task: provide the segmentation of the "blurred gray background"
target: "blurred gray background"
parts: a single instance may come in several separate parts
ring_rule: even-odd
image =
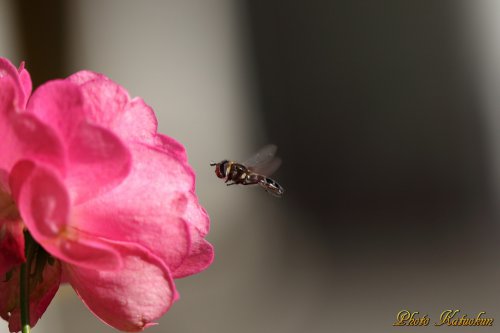
[[[392,327],[397,312],[406,309],[429,315],[435,322],[445,309],[459,309],[473,318],[481,310],[500,321],[500,217],[498,213],[500,171],[500,0],[460,1],[282,1],[176,0],[160,1],[88,0],[31,2],[0,0],[0,54],[17,63],[25,59],[36,84],[84,69],[102,72],[127,88],[132,96],[141,96],[156,110],[161,130],[184,144],[197,175],[197,192],[213,221],[209,238],[216,248],[216,261],[205,273],[177,281],[181,298],[150,332],[249,332],[395,332],[409,329]],[[208,163],[225,158],[243,160],[268,141],[278,144],[284,163],[275,177],[288,191],[281,201],[255,188],[224,186]],[[88,311],[69,286],[62,288],[33,332],[113,332]],[[414,329],[429,332],[457,332],[457,328],[431,326]],[[495,332],[494,328],[466,328],[467,332]]]

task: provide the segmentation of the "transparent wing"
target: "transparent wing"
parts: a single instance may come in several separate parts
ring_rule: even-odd
[[[277,150],[277,146],[273,144],[270,144],[263,147],[256,153],[251,157],[242,163],[244,165],[253,172],[269,176],[278,169],[281,164],[281,159],[275,156]]]
[[[274,157],[269,161],[265,163],[261,164],[260,164],[254,167],[248,167],[249,170],[255,173],[266,176],[271,176],[280,166],[282,162],[281,158],[275,157]]]
[[[275,155],[277,150],[277,146],[273,144],[269,144],[265,146],[264,146],[251,157],[242,163],[246,166],[251,167],[256,166],[267,162],[272,159]]]

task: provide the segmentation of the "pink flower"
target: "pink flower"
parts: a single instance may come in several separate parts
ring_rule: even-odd
[[[124,89],[103,75],[88,71],[81,71],[64,80],[55,80],[42,85],[31,96],[31,79],[22,64],[18,71],[9,61],[0,59],[0,316],[9,321],[10,332],[20,331],[19,306],[19,265],[25,261],[23,229],[41,246],[37,251],[30,297],[31,325],[35,324],[54,296],[62,280],[69,282],[89,309],[104,322],[122,331],[140,331],[164,314],[178,297],[173,279],[195,274],[206,268],[213,259],[213,248],[204,238],[209,230],[209,219],[194,193],[194,173],[188,164],[184,147],[171,138],[157,132],[157,122],[153,110],[139,98],[131,99]]]

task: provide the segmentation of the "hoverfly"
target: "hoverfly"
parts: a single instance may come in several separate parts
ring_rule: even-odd
[[[257,184],[265,190],[275,196],[280,197],[284,194],[284,188],[274,180],[266,176],[270,175],[277,170],[281,163],[281,159],[275,156],[278,146],[270,144],[265,146],[250,158],[242,163],[228,160],[223,160],[218,163],[211,163],[210,165],[215,167],[215,173],[217,177],[225,179],[225,183],[228,183],[227,186],[238,184],[247,185],[253,185]]]

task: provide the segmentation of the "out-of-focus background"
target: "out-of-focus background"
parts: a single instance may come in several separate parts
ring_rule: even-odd
[[[36,84],[84,69],[102,72],[127,88],[132,96],[142,96],[157,112],[160,130],[184,143],[197,176],[197,193],[213,220],[210,238],[216,249],[216,261],[206,272],[176,282],[182,297],[150,332],[201,332],[212,333],[297,332],[397,332],[406,328],[391,327],[398,311],[405,309],[430,315],[431,326],[415,329],[430,332],[455,332],[457,328],[432,326],[445,309],[458,309],[473,318],[480,311],[500,321],[500,217],[498,213],[500,177],[500,2],[493,0],[459,1],[288,1],[172,0],[164,1],[86,0],[37,2],[0,0],[0,54],[17,63],[25,59]],[[256,188],[223,185],[208,163],[225,158],[243,160],[268,141],[278,144],[284,163],[275,177],[288,191],[281,201]],[[62,288],[33,332],[114,332],[91,314],[69,287]],[[493,332],[494,328],[469,328],[467,332]],[[0,332],[8,331],[2,322]]]

